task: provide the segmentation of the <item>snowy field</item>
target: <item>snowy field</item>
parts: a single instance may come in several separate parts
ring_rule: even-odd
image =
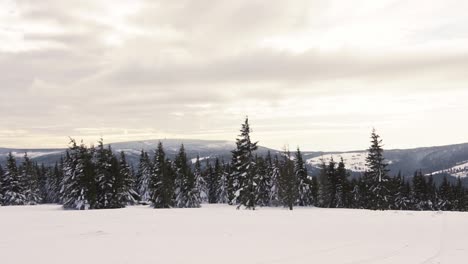
[[[291,212],[283,209],[261,209],[256,211],[236,210],[226,205],[205,206],[200,209],[179,209],[159,210],[138,206],[115,210],[65,211],[56,205],[0,207],[0,264],[23,264],[38,263],[57,264],[156,263],[167,264],[174,263],[187,264],[191,263],[218,264],[232,263],[241,264],[300,263],[393,263],[397,264],[442,263],[468,263],[468,213],[443,212],[398,212],[394,211],[380,212],[361,210],[301,208]]]

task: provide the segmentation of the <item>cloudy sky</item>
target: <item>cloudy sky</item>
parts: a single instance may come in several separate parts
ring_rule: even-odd
[[[65,147],[70,136],[94,142],[102,135],[107,142],[164,138],[234,139],[245,116],[249,115],[254,132],[252,136],[263,145],[279,149],[286,144],[293,148],[298,145],[305,150],[346,150],[367,148],[371,130],[374,126],[382,136],[387,148],[402,148],[468,142],[468,0],[442,0],[407,1],[373,0],[340,1],[330,0],[265,1],[253,0],[184,0],[72,1],[50,0],[0,0],[0,147]]]

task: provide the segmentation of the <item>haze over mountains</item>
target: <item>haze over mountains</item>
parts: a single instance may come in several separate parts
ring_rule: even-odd
[[[407,177],[411,177],[416,170],[421,170],[426,174],[433,174],[439,178],[443,176],[463,177],[465,182],[468,175],[468,143],[453,145],[407,149],[385,150],[385,156],[388,162],[392,176],[400,172]],[[162,140],[152,140],[111,143],[112,149],[117,152],[124,151],[127,155],[130,162],[134,164],[138,163],[139,157],[141,150],[148,151],[151,155],[156,146],[159,141],[163,143],[166,152],[169,157],[174,157],[182,142],[185,146],[189,159],[193,159],[198,155],[203,159],[218,157],[226,161],[230,161],[231,157],[231,152],[235,147],[234,141],[208,140],[168,139],[162,139]],[[322,159],[328,162],[332,156],[335,161],[343,158],[348,169],[355,175],[361,173],[366,169],[365,164],[366,150],[359,151],[337,152],[303,152],[311,174],[317,173],[322,161]],[[22,149],[0,148],[0,164],[4,164],[6,155],[11,152],[20,159],[26,151],[29,157],[39,163],[50,165],[58,161],[66,149]],[[258,155],[264,155],[269,150],[273,153],[280,153],[281,151],[259,146]]]

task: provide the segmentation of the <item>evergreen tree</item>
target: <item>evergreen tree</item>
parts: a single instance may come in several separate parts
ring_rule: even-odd
[[[413,205],[415,210],[428,210],[428,192],[427,183],[423,174],[422,171],[416,171],[413,177],[413,184],[412,193]]]
[[[255,157],[256,169],[256,176],[255,176],[258,180],[258,205],[263,206],[268,206],[269,204],[269,196],[271,185],[271,180],[270,178],[271,174],[269,174],[268,170],[269,170],[268,166],[271,166],[266,163],[271,163],[271,157],[269,151],[265,160],[262,156],[257,156]]]
[[[195,187],[198,191],[200,204],[201,203],[207,203],[208,201],[208,194],[207,185],[205,179],[202,174],[202,172],[200,160],[199,156],[197,155],[195,164],[194,165],[194,169]]]
[[[37,204],[41,202],[41,198],[39,194],[40,190],[39,189],[39,179],[38,174],[32,161],[28,157],[27,153],[25,153],[22,163],[20,167],[20,175],[21,182],[23,193],[25,195],[26,203],[33,205]]]
[[[269,173],[271,173],[270,179],[270,183],[269,202],[269,206],[279,206],[282,204],[280,200],[280,184],[281,186],[280,179],[280,163],[279,159],[277,155],[275,155],[274,161],[273,161],[270,170],[269,168]]]
[[[298,199],[297,204],[300,206],[308,206],[312,204],[311,197],[311,190],[310,181],[308,177],[307,169],[301,152],[298,146],[295,156],[294,165],[295,175],[298,182],[297,184],[298,188]]]
[[[320,188],[318,178],[319,177],[313,176],[311,180],[311,204],[315,206],[319,206],[318,200],[319,202],[319,190]]]
[[[444,211],[448,211],[452,210],[453,202],[452,203],[453,192],[451,184],[448,182],[447,177],[444,177],[439,189],[438,201],[437,206],[440,210]]]
[[[181,145],[179,152],[175,160],[176,187],[175,191],[176,195],[176,206],[180,208],[195,208],[200,207],[200,203],[201,204],[199,191],[196,187],[196,180],[194,176],[188,163],[188,159],[185,150],[184,145]]]
[[[156,208],[170,208],[174,206],[174,198],[175,194],[174,187],[174,173],[172,167],[172,162],[166,158],[165,153],[163,146],[159,141],[155,156],[154,165],[152,172],[150,183],[150,187],[151,201],[155,209]]]
[[[120,152],[119,169],[119,183],[120,187],[118,191],[118,199],[120,204],[125,205],[133,205],[137,203],[140,198],[136,190],[136,180],[129,165],[126,160],[126,154],[122,151]]]
[[[138,169],[137,174],[137,190],[139,195],[142,202],[142,203],[146,203],[150,200],[151,196],[151,194],[149,188],[150,181],[152,174],[152,166],[148,153],[143,150],[141,152]]]
[[[64,176],[61,191],[64,209],[75,209],[80,210],[91,209],[95,208],[97,195],[94,167],[92,160],[93,156],[93,149],[89,149],[82,143],[79,147],[76,143],[75,140],[71,139],[70,146],[64,164]]]
[[[319,185],[318,198],[317,205],[321,207],[329,207],[331,202],[331,196],[334,195],[332,183],[331,184],[329,174],[328,170],[329,170],[327,165],[324,160],[322,160],[319,177],[318,179],[319,181]]]
[[[229,203],[229,197],[228,193],[229,187],[229,170],[228,165],[227,165],[223,162],[221,162],[221,166],[222,170],[220,173],[218,180],[217,186],[218,186],[216,197],[217,197],[217,202],[222,204],[226,204]]]
[[[282,159],[280,164],[279,175],[279,198],[282,204],[290,210],[293,210],[293,206],[294,206],[299,196],[298,191],[297,184],[297,180],[295,172],[294,163],[291,159],[291,155],[290,155],[289,151],[285,151]]]
[[[258,184],[259,180],[256,171],[256,166],[253,152],[257,150],[257,142],[252,142],[250,136],[250,127],[247,117],[240,131],[241,133],[236,141],[237,149],[233,151],[233,155],[236,155],[233,165],[236,168],[234,176],[236,179],[236,189],[235,195],[236,199],[239,203],[238,209],[241,205],[248,209],[255,209],[258,199]]]
[[[385,161],[383,154],[382,141],[379,135],[377,135],[375,129],[374,129],[371,135],[371,146],[368,151],[368,155],[366,159],[367,170],[365,173],[365,179],[369,186],[369,193],[371,198],[367,207],[374,210],[384,210],[389,208],[389,194],[386,185],[388,181],[388,173],[387,164]]]
[[[117,195],[117,191],[119,186],[117,186],[117,179],[119,171],[117,167],[118,163],[114,158],[111,148],[105,148],[104,144],[102,139],[101,139],[96,150],[95,157],[95,171],[97,186],[97,201],[96,208],[118,208],[122,207]]]
[[[335,206],[338,208],[344,208],[347,203],[346,199],[347,199],[346,193],[347,181],[348,174],[345,165],[343,158],[342,157],[340,161],[338,164],[337,168],[335,172],[336,173],[335,180]]]
[[[10,151],[7,157],[7,161],[5,171],[3,176],[2,185],[3,205],[22,205],[26,204],[27,200],[23,193],[24,191],[22,187],[21,181],[21,177],[18,171],[16,161],[14,157]]]

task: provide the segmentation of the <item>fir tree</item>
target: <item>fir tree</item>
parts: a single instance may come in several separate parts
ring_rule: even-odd
[[[165,152],[163,146],[159,141],[155,156],[154,165],[152,172],[150,183],[150,187],[151,201],[155,209],[156,208],[170,208],[174,206],[174,198],[175,194],[174,187],[174,175],[172,167],[172,162],[166,159]]]
[[[117,187],[118,168],[116,168],[118,163],[114,159],[112,151],[110,147],[106,149],[101,138],[95,154],[96,163],[95,161],[95,171],[97,186],[97,201],[96,208],[117,208],[121,207],[120,201],[118,200],[117,193],[118,185]]]
[[[223,162],[221,162],[221,167],[222,169],[219,176],[217,186],[218,186],[217,195],[216,193],[217,201],[218,203],[225,204],[229,203],[229,197],[228,193],[229,185],[229,169],[227,165]]]
[[[233,155],[236,155],[233,166],[236,168],[234,177],[236,177],[237,181],[236,185],[237,189],[235,193],[236,199],[239,203],[238,209],[241,205],[248,209],[255,209],[258,199],[258,176],[256,173],[256,166],[253,152],[257,150],[257,142],[252,142],[250,136],[251,131],[247,117],[240,131],[241,133],[236,141],[237,149],[233,151]]]
[[[347,202],[347,197],[346,193],[347,189],[347,179],[348,175],[343,158],[341,158],[340,162],[339,162],[336,170],[335,185],[335,204],[337,208],[342,208],[346,206]]]
[[[444,177],[439,189],[438,201],[437,206],[440,210],[444,211],[448,211],[452,210],[453,202],[452,203],[453,192],[451,184],[448,182],[447,177]]]
[[[10,151],[7,157],[7,161],[5,171],[3,177],[2,183],[3,205],[24,205],[27,201],[25,195],[23,194],[23,190],[21,182],[21,177],[18,171],[16,161],[14,157]]]
[[[121,186],[118,191],[118,198],[120,204],[127,205],[133,205],[137,203],[139,199],[139,196],[136,190],[136,181],[132,172],[131,168],[127,162],[125,153],[122,151],[120,152],[119,169],[119,181]]]
[[[374,129],[371,135],[371,146],[368,151],[368,155],[366,159],[367,170],[365,173],[365,179],[369,186],[369,192],[371,196],[369,203],[366,207],[375,210],[383,210],[388,209],[389,205],[389,194],[386,185],[388,181],[388,173],[387,164],[385,161],[383,154],[382,141],[379,135],[377,135],[375,129]]]
[[[281,205],[280,196],[280,184],[281,186],[280,179],[280,163],[279,159],[277,155],[275,155],[274,162],[273,160],[270,170],[269,168],[269,173],[271,173],[270,180],[269,202],[269,206],[279,206]]]
[[[79,147],[74,140],[71,139],[70,145],[64,164],[64,176],[61,191],[64,209],[75,209],[79,210],[92,209],[95,207],[97,194],[95,178],[94,177],[94,166],[92,162],[93,150],[88,149],[83,143]]]
[[[291,159],[291,155],[290,155],[289,151],[285,151],[282,159],[280,164],[279,175],[279,198],[282,204],[290,210],[293,210],[293,207],[298,199],[298,195],[297,180],[294,167],[294,163]]]
[[[302,154],[298,147],[295,156],[294,167],[296,178],[298,182],[298,199],[297,204],[300,206],[308,206],[312,204],[311,197],[311,190],[310,181],[308,177],[307,170]]]
[[[149,188],[152,170],[152,166],[148,153],[143,150],[141,152],[138,169],[137,174],[137,190],[139,195],[142,202],[142,203],[146,203],[150,200],[151,194]]]
[[[181,145],[179,152],[175,160],[176,187],[175,191],[176,195],[176,206],[180,208],[195,208],[200,207],[200,196],[199,191],[196,187],[196,183],[195,178],[188,163],[188,159],[185,150],[184,145]]]
[[[202,174],[202,172],[200,160],[199,156],[197,154],[196,160],[194,165],[194,169],[195,187],[198,190],[199,198],[200,203],[204,203],[208,202],[208,194],[207,185],[205,179]]]
[[[25,195],[26,203],[33,205],[37,204],[41,202],[41,198],[39,192],[39,179],[38,174],[32,161],[28,157],[27,153],[25,153],[22,164],[21,163],[20,170],[21,180],[20,184],[22,185],[23,194]]]

